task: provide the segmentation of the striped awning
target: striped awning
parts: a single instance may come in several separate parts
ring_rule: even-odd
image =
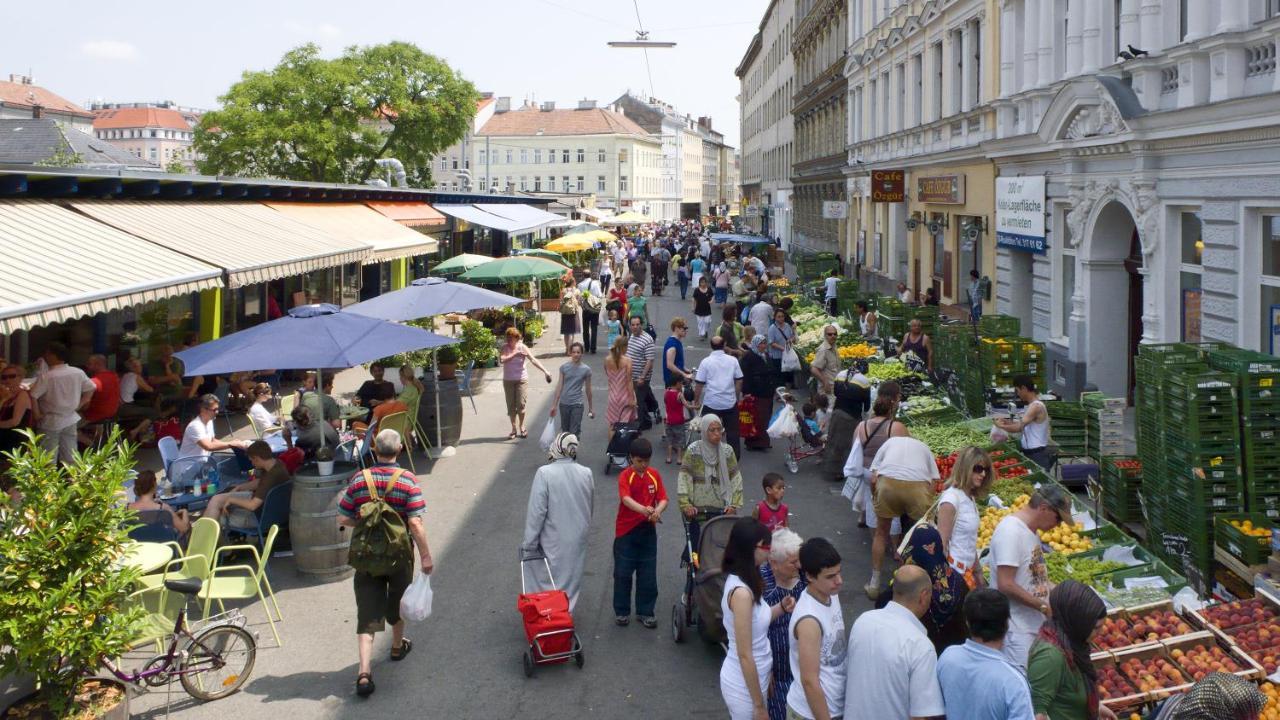
[[[447,218],[428,204],[419,202],[392,202],[377,201],[365,203],[371,208],[389,218],[409,227],[435,227],[447,224]]]
[[[125,233],[48,200],[0,200],[0,283],[0,333],[7,334],[217,287],[223,283],[221,268]]]
[[[333,203],[269,202],[268,206],[294,219],[313,227],[329,236],[339,240],[372,245],[373,253],[364,263],[371,264],[436,252],[439,243],[431,237],[407,227],[360,203]]]
[[[372,243],[334,237],[258,202],[77,200],[68,202],[70,206],[101,222],[225,270],[228,286],[234,288],[366,260],[372,252]]]

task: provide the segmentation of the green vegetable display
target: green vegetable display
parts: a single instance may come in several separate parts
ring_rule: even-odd
[[[984,448],[989,442],[988,437],[969,428],[962,424],[934,424],[926,425],[912,426],[910,430],[911,436],[925,443],[935,455],[949,455],[965,447],[972,445]]]
[[[1104,584],[1099,590],[1100,595],[1111,607],[1126,608],[1137,607],[1146,604],[1168,600],[1170,595],[1167,589],[1152,587],[1118,588],[1108,587]]]
[[[1027,481],[1022,477],[1011,477],[996,480],[991,487],[990,494],[998,496],[1007,508],[1021,495],[1030,495],[1034,489],[1031,483]]]
[[[902,363],[893,360],[870,365],[867,374],[868,378],[874,381],[898,380],[904,378],[917,376],[918,374],[907,369]]]
[[[1070,578],[1097,588],[1109,587],[1109,574],[1126,566],[1122,563],[1091,558],[1074,558],[1062,553],[1047,553],[1046,558],[1047,574],[1051,583],[1058,584]]]
[[[951,407],[949,404],[936,397],[927,395],[923,396],[913,396],[906,404],[908,412],[912,414],[922,414],[945,409]]]

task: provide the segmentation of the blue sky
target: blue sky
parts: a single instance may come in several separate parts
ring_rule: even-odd
[[[211,107],[243,70],[272,67],[287,49],[312,40],[332,55],[347,47],[404,39],[444,58],[480,89],[520,99],[569,103],[585,98],[609,102],[627,90],[650,92],[692,116],[709,115],[730,144],[739,146],[736,68],[769,0],[637,0],[641,20],[653,39],[677,41],[675,50],[649,50],[652,86],[642,50],[608,49],[605,41],[632,39],[638,24],[632,0],[512,0],[339,2],[335,0],[226,0],[216,4],[168,3],[9,3],[4,12],[10,28],[0,46],[0,75],[32,72],[35,82],[75,102],[171,100],[186,106]]]

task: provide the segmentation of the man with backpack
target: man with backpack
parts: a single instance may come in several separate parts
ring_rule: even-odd
[[[375,633],[385,630],[386,622],[391,624],[393,637],[390,660],[401,661],[412,649],[412,642],[404,636],[404,622],[400,616],[400,600],[414,577],[413,545],[418,546],[420,571],[429,575],[434,568],[422,518],[426,505],[414,475],[396,465],[396,461],[402,449],[402,440],[398,432],[387,428],[376,435],[372,444],[377,463],[353,475],[338,501],[339,524],[353,528],[348,562],[355,569],[354,586],[356,600],[359,666],[355,693],[362,697],[372,694],[375,688],[371,673],[371,658]]]

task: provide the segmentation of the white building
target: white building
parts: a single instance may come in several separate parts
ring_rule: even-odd
[[[477,101],[477,111],[463,138],[440,153],[432,159],[432,179],[437,190],[464,191],[482,191],[484,186],[477,181],[471,167],[475,137],[480,129],[493,115],[497,107],[502,106],[508,110],[510,106],[510,98],[494,98],[492,93],[482,93],[481,99]]]
[[[627,92],[616,100],[610,107],[633,121],[650,134],[660,139],[663,147],[661,198],[652,216],[662,221],[697,217],[701,200],[703,151],[702,141],[694,121],[669,104],[652,97],[643,97]]]
[[[195,172],[198,159],[193,150],[194,130],[202,111],[178,107],[170,103],[93,103],[93,135],[152,163],[168,169],[179,169],[186,172]]]
[[[1011,0],[1002,4],[997,139],[986,146],[1001,178],[1024,177],[1022,201],[1044,179],[1045,248],[1039,253],[1000,248],[997,310],[1022,317],[1024,333],[1048,342],[1050,385],[1069,392],[1091,382],[1110,395],[1123,395],[1133,387],[1132,358],[1139,343],[1218,340],[1268,352],[1280,351],[1280,75],[1275,71],[1280,19],[1275,2],[1146,0],[1098,2]]]
[[[33,84],[30,76],[10,74],[8,81],[0,81],[0,119],[20,119],[36,117],[52,118],[70,126],[74,129],[87,134],[93,134],[93,114],[82,107],[40,86]]]
[[[598,207],[638,211],[652,216],[663,200],[663,142],[621,113],[597,107],[595,101],[584,100],[574,109],[558,109],[550,102],[503,111],[498,110],[476,133],[471,152],[471,164],[479,186],[501,191],[595,193]]]
[[[760,23],[759,29],[735,72],[740,81],[741,164],[740,169],[740,196],[744,202],[749,227],[764,234],[781,239],[784,248],[791,242],[793,213],[791,181],[795,127],[792,114],[792,97],[798,89],[793,83],[794,65],[791,43],[796,3],[792,0],[772,0]]]

